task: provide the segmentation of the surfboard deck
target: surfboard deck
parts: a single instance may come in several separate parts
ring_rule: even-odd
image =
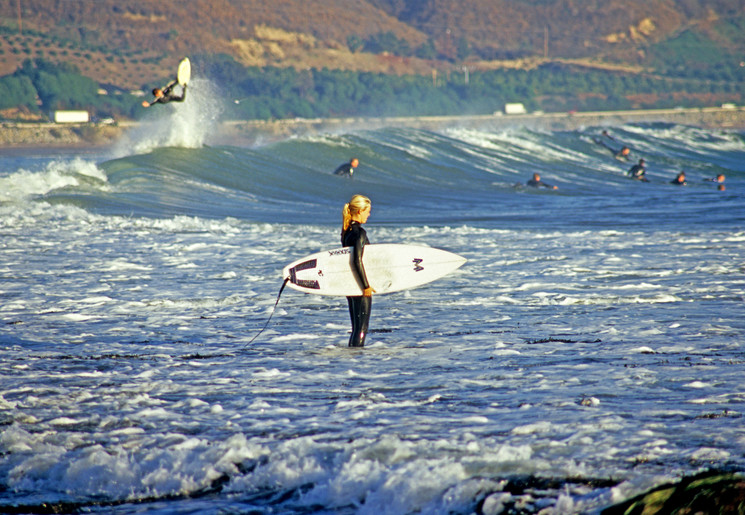
[[[191,71],[190,61],[188,57],[186,57],[180,61],[177,70],[177,80],[180,85],[183,86],[187,84],[190,81]]]
[[[369,244],[364,247],[363,263],[370,286],[379,294],[396,292],[417,287],[440,278],[456,270],[467,261],[462,256],[443,250],[429,247],[399,244]],[[353,264],[352,247],[343,247],[316,253],[290,263],[283,270],[283,279],[289,279],[287,284],[292,288],[305,293],[334,296],[360,296],[364,291],[354,269]]]

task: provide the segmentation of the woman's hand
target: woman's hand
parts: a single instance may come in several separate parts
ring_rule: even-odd
[[[364,297],[371,297],[375,290],[370,287],[364,289],[363,294]]]

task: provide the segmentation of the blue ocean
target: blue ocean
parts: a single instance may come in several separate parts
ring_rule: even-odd
[[[632,124],[561,131],[453,126],[434,131],[396,127],[368,130],[363,125],[245,146],[213,140],[216,121],[189,104],[164,106],[110,147],[91,149],[5,149],[0,177],[0,513],[264,513],[405,514],[594,513],[656,486],[707,470],[745,471],[745,132],[669,124]],[[372,199],[372,214],[365,228],[372,243],[406,243],[441,248],[467,257],[467,263],[451,275],[418,288],[373,298],[371,330],[364,349],[348,349],[349,317],[345,299],[284,291],[275,307],[286,263],[339,244],[342,205],[358,192]],[[604,129],[610,146],[630,146],[630,160],[620,162],[598,139]],[[633,181],[625,173],[642,156],[646,161],[648,182]],[[333,175],[333,169],[354,156],[361,162],[352,178]],[[558,189],[527,187],[533,172]],[[670,184],[679,171],[686,172],[686,186]],[[723,173],[723,184],[707,180]]]

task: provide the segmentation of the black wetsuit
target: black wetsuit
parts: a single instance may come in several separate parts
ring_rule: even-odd
[[[541,180],[537,180],[532,178],[526,182],[527,185],[535,188],[544,187],[551,189],[554,187],[554,186],[544,182]]]
[[[372,297],[358,296],[347,297],[352,327],[352,332],[349,342],[349,347],[363,347],[368,328],[371,310]],[[353,255],[353,263],[356,273],[359,278],[363,288],[369,288],[369,285],[362,260],[365,245],[369,243],[366,232],[360,223],[352,221],[346,231],[343,231],[341,239],[342,246],[347,247],[353,247],[352,251]]]
[[[595,138],[594,141],[597,144],[601,145],[607,149],[612,153],[615,158],[620,159],[627,159],[622,153],[622,149],[617,149],[609,145],[604,141],[598,138]]]
[[[175,80],[174,82],[172,82],[163,89],[163,96],[155,99],[149,104],[152,105],[158,103],[165,104],[173,101],[178,102],[182,102],[185,100],[186,92],[186,83],[182,87],[182,93],[180,97],[175,95],[173,88],[178,84]]]
[[[648,181],[645,176],[646,171],[644,166],[641,164],[636,164],[628,170],[627,174],[634,179],[647,182]]]
[[[345,163],[341,165],[333,172],[336,175],[346,175],[350,177],[352,177],[352,176],[354,172],[354,168],[351,163]]]

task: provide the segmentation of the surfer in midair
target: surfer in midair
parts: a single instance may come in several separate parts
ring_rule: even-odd
[[[354,269],[364,289],[362,296],[351,296],[347,297],[352,327],[352,332],[349,342],[349,347],[363,347],[368,329],[373,291],[368,282],[363,262],[364,246],[369,243],[365,230],[362,226],[368,219],[371,209],[371,201],[363,195],[354,195],[348,203],[344,205],[342,212],[343,220],[341,238],[342,247],[353,247],[352,254],[352,261]]]
[[[181,85],[181,96],[177,96],[174,89],[178,82],[176,79],[163,88],[154,88],[152,92],[155,98],[152,102],[144,101],[142,103],[143,107],[149,107],[157,103],[165,104],[173,101],[178,102],[182,102],[185,100],[187,85],[185,84]]]

